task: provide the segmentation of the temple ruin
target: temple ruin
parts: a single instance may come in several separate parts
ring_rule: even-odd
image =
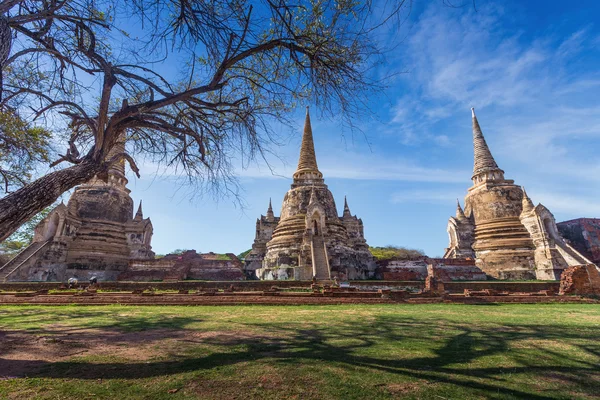
[[[106,180],[95,177],[88,182],[77,187],[66,205],[62,203],[53,209],[35,229],[33,243],[0,269],[0,281],[64,281],[69,278],[88,279],[93,276],[101,280],[116,280],[118,276],[128,268],[130,260],[147,260],[155,258],[151,246],[153,227],[150,219],[143,216],[141,201],[135,216],[133,212],[133,202],[127,184],[124,161],[120,161],[109,168],[108,175]],[[111,155],[125,152],[124,138],[114,146]]]
[[[463,208],[458,202],[456,216],[450,218],[447,229],[450,241],[443,258],[475,258],[476,265],[488,275],[501,279],[533,279],[554,280],[559,279],[563,270],[570,266],[592,263],[588,259],[568,244],[560,235],[553,215],[542,203],[535,206],[522,187],[515,185],[513,180],[505,179],[503,170],[499,168],[488,147],[473,109],[472,110],[474,157],[473,186],[468,189]]]
[[[309,112],[307,108],[299,161],[290,190],[284,196],[280,217],[275,217],[270,203],[266,216],[262,216],[257,220],[255,240],[251,251],[246,258],[245,270],[248,275],[259,279],[276,280],[294,279],[298,280],[339,278],[344,279],[366,279],[374,276],[375,264],[365,239],[362,220],[351,214],[347,201],[345,201],[343,215],[339,218],[333,196],[324,182],[323,175],[318,169],[315,152]]]
[[[597,265],[600,265],[600,219],[594,218],[579,218],[577,219],[561,222],[557,224],[559,232],[563,238],[564,238],[578,251]]]

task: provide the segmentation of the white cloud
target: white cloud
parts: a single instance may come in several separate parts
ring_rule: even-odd
[[[368,151],[364,153],[341,150],[336,146],[327,147],[321,146],[317,151],[317,155],[319,168],[326,179],[382,180],[389,181],[420,182],[432,182],[449,183],[468,182],[470,177],[470,171],[423,166],[412,160],[400,157],[392,157]],[[296,167],[296,163],[286,162],[279,160],[270,160],[270,167],[263,162],[252,164],[246,168],[239,168],[235,169],[235,175],[241,178],[274,179],[284,179],[291,180]],[[139,163],[141,174],[144,178],[178,179],[182,174],[174,168],[168,167],[163,168],[149,161]],[[289,153],[295,153],[297,148],[286,147],[282,152]],[[437,138],[446,145],[449,139],[442,134]],[[296,155],[290,155],[286,160],[295,160]],[[319,157],[319,154],[327,154],[327,156]]]
[[[354,152],[337,150],[339,152],[330,151],[328,157],[318,160],[319,168],[326,179],[384,180],[389,181],[453,183],[468,182],[470,177],[470,170],[455,170],[432,167],[424,167],[412,161],[399,157],[395,158],[373,153],[369,153],[365,155]],[[252,178],[282,178],[291,179],[292,175],[295,170],[295,165],[279,165],[272,166],[277,175],[275,177],[267,167],[253,167],[239,171],[238,176]],[[327,150],[321,153],[328,154]]]
[[[596,216],[600,215],[600,204],[597,200],[598,197],[594,196],[585,197],[576,195],[572,193],[535,191],[535,195],[532,199],[536,205],[539,202],[540,202],[556,215],[558,222],[564,219],[575,218],[585,216]],[[541,201],[535,201],[536,197]]]

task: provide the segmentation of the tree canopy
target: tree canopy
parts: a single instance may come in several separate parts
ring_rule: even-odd
[[[421,259],[425,257],[425,253],[421,250],[413,249],[409,249],[404,247],[398,246],[389,245],[382,247],[369,247],[370,252],[377,261],[400,260],[416,260]]]
[[[182,0],[0,0],[0,36],[12,38],[0,50],[2,73],[0,115],[12,115],[37,142],[40,152],[29,146],[31,158],[43,161],[48,157],[47,132],[51,132],[59,154],[51,165],[58,168],[0,199],[0,240],[5,238],[25,221],[56,200],[60,194],[96,175],[102,177],[113,163],[126,160],[134,172],[140,173],[136,161],[148,161],[160,168],[170,168],[181,173],[200,190],[210,189],[219,196],[235,192],[234,161],[245,165],[270,151],[277,138],[273,123],[289,123],[289,117],[297,106],[313,102],[324,114],[337,115],[352,124],[353,117],[365,109],[367,94],[383,88],[372,72],[382,50],[376,35],[378,28],[395,21],[406,2],[402,0],[384,2],[336,0],[302,0],[292,3],[282,0],[220,0],[204,1]],[[126,152],[111,152],[122,135],[126,135],[129,142]],[[1,124],[3,136],[8,137],[9,125]]]

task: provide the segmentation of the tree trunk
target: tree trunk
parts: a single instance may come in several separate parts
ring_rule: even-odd
[[[20,227],[24,223],[57,200],[60,195],[72,188],[89,180],[95,175],[102,171],[103,166],[92,162],[83,162],[83,163],[58,171],[51,173],[40,178],[18,190],[0,199],[0,242],[4,240]]]

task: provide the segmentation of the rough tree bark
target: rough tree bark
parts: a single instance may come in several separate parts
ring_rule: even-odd
[[[85,161],[80,164],[54,172],[42,177],[18,190],[8,195],[0,200],[0,241],[4,240],[24,223],[33,217],[42,209],[49,206],[57,200],[61,194],[70,189],[89,180],[95,175],[103,172],[106,166],[100,163],[89,162]]]

